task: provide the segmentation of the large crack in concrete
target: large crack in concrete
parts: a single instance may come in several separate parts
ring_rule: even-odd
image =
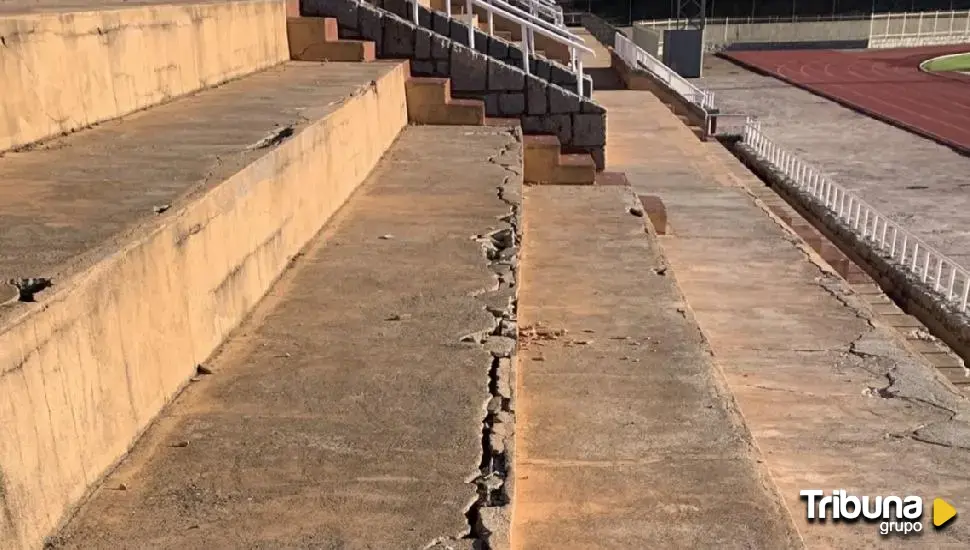
[[[970,450],[970,402],[947,384],[935,370],[916,360],[885,328],[876,324],[869,309],[857,295],[845,286],[844,281],[816,255],[812,249],[751,190],[741,184],[742,191],[782,229],[784,238],[796,247],[820,273],[815,282],[857,317],[867,323],[866,329],[849,343],[846,350],[811,350],[816,351],[833,351],[855,358],[852,365],[876,377],[886,377],[885,386],[869,386],[863,390],[864,395],[877,398],[902,400],[935,416],[943,415],[943,419],[921,424],[914,429],[888,434],[892,438],[903,438],[922,443],[950,448]],[[780,178],[785,176],[770,166],[774,176]]]
[[[493,285],[477,296],[484,302],[484,309],[493,316],[492,326],[460,338],[463,342],[481,345],[491,356],[487,371],[487,389],[482,422],[482,452],[478,471],[467,481],[475,486],[477,496],[465,512],[468,523],[468,533],[458,537],[439,537],[425,547],[430,550],[505,550],[510,548],[511,506],[514,493],[513,471],[515,402],[513,397],[515,354],[518,336],[517,317],[517,283],[519,263],[519,244],[522,239],[520,217],[521,213],[522,161],[519,130],[510,130],[516,141],[508,143],[497,155],[489,158],[489,162],[501,166],[507,173],[497,191],[497,198],[510,207],[508,213],[499,219],[503,227],[473,237],[480,243],[483,255],[494,277]]]

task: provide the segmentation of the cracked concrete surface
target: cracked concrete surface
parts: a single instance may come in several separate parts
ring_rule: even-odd
[[[366,183],[299,258],[242,327],[206,367],[213,374],[198,377],[162,415],[56,539],[48,542],[64,548],[486,548],[465,513],[483,507],[479,497],[483,444],[483,419],[492,416],[493,384],[511,384],[499,371],[490,379],[495,356],[477,341],[463,342],[463,335],[490,333],[514,316],[514,288],[503,282],[483,254],[482,239],[515,245],[509,235],[518,183],[505,167],[488,159],[500,154],[512,163],[522,155],[518,139],[507,129],[470,127],[407,127]],[[516,265],[512,247],[492,246],[502,260]],[[490,428],[507,421],[501,402]]]
[[[519,319],[521,328],[517,420],[517,498],[513,526],[516,549],[667,548],[787,548],[800,546],[790,520],[773,487],[766,483],[750,439],[714,365],[706,343],[670,275],[657,274],[664,262],[655,239],[644,232],[643,218],[629,214],[634,195],[627,187],[574,187],[540,186],[527,188],[523,211],[525,227]]]
[[[913,540],[881,539],[875,524],[807,524],[799,490],[845,488],[857,494],[915,494],[927,499],[943,496],[959,510],[970,507],[970,477],[962,467],[970,458],[966,445],[970,429],[967,419],[968,403],[941,375],[903,345],[897,334],[872,315],[870,309],[821,260],[764,210],[742,184],[761,184],[749,173],[729,164],[737,161],[719,151],[716,143],[701,143],[653,96],[640,92],[598,92],[597,99],[611,111],[609,169],[625,171],[636,191],[660,195],[667,206],[669,234],[660,240],[674,273],[726,377],[774,481],[784,497],[807,547],[856,548],[913,544],[936,548],[965,547],[970,541],[970,526],[957,522],[939,533],[928,527],[929,507],[924,514],[924,532]]]
[[[179,205],[214,184],[218,184],[266,152],[257,148],[270,135],[318,119],[340,106],[338,102],[393,68],[397,63],[353,64],[326,64],[293,62],[203,91],[175,102],[109,121],[80,133],[53,139],[20,152],[10,152],[0,156],[0,280],[17,277],[52,277],[55,284],[67,273],[93,264],[110,242],[127,242],[124,236],[138,226],[152,224],[155,205]]]

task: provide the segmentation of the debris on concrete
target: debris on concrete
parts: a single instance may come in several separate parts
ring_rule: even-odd
[[[8,279],[8,284],[14,286],[18,291],[18,301],[23,302],[34,302],[34,294],[52,286],[52,281],[48,278],[24,278],[22,279]]]

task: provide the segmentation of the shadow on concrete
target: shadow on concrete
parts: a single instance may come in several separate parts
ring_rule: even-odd
[[[612,68],[606,67],[584,69],[591,78],[593,82],[593,90],[622,90],[626,88],[619,76]]]

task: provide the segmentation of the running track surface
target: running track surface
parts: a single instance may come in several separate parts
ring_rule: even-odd
[[[969,51],[970,45],[953,46],[857,51],[815,50],[793,51],[750,51],[726,52],[721,55],[751,70],[774,77],[868,115],[934,140],[970,155],[970,75],[955,73],[926,73],[919,70],[919,63],[936,56]]]

